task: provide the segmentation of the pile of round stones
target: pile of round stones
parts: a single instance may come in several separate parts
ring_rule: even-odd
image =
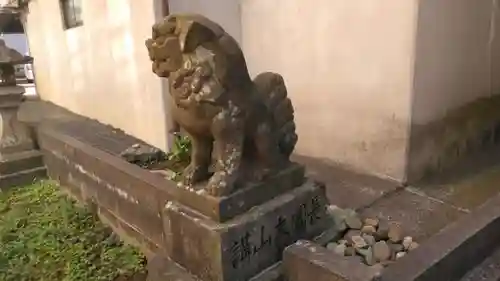
[[[362,219],[355,211],[341,209],[335,206],[329,206],[329,213],[332,217],[337,228],[344,233],[342,238],[334,242],[327,244],[327,248],[340,255],[345,256],[359,256],[363,258],[364,263],[371,266],[379,263],[385,266],[402,257],[408,252],[417,248],[418,244],[409,236],[404,236],[403,229],[399,223],[380,220],[376,218],[366,218]]]

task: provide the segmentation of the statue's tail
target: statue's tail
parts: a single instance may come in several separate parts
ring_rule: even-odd
[[[298,139],[296,132],[295,133],[296,128],[294,120],[294,109],[290,99],[287,96],[287,90],[282,76],[278,74],[269,72],[265,72],[258,75],[254,80],[254,84],[259,94],[262,95],[267,102],[266,104],[270,112],[272,112],[274,117],[275,127],[277,131],[279,143],[278,144],[281,152],[284,156],[289,157],[294,149]]]

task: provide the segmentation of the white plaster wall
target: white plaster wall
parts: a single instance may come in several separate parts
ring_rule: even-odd
[[[376,1],[354,0],[318,0],[314,2],[303,0],[211,0],[169,0],[170,12],[194,12],[203,14],[219,23],[242,44],[252,75],[269,70],[281,73],[284,77],[295,106],[299,137],[297,153],[324,160],[339,162],[361,170],[398,179],[404,178],[409,122],[417,0],[382,0]],[[116,126],[161,148],[167,147],[165,114],[162,82],[152,74],[143,41],[149,34],[151,25],[159,16],[152,1],[114,0],[84,0],[84,27],[63,31],[57,0],[35,0],[30,6],[27,29],[37,74],[37,86],[42,97],[82,114]]]
[[[451,110],[482,97],[500,93],[500,68],[499,19],[494,17],[499,8],[495,4],[498,0],[420,0],[416,53],[415,81],[412,122],[416,124],[425,124],[443,117]]]
[[[170,13],[196,13],[201,14],[220,24],[223,28],[239,42],[241,43],[241,27],[240,0],[168,0]]]
[[[368,172],[401,180],[405,177],[410,123],[424,124],[442,117],[450,110],[482,96],[487,96],[500,91],[500,79],[495,78],[500,72],[499,17],[492,12],[500,10],[495,0],[214,0],[169,0],[170,12],[193,12],[205,15],[219,23],[242,44],[252,76],[264,71],[274,71],[283,74],[295,107],[299,138],[297,153],[318,159],[337,162]],[[86,0],[84,8],[84,27],[63,31],[57,0],[34,0],[30,5],[27,30],[37,73],[37,86],[42,97],[75,111],[121,128],[161,148],[166,147],[165,100],[161,93],[166,93],[164,83],[152,74],[143,41],[149,35],[152,23],[161,16],[158,9],[158,0]]]
[[[354,0],[317,0],[313,2],[305,0],[216,0],[212,1],[194,0],[170,0],[170,12],[193,12],[202,14],[219,23],[241,43],[251,72],[254,76],[263,71],[274,71],[283,74],[296,110],[296,121],[298,126],[299,142],[296,152],[310,157],[346,164],[354,168],[397,179],[403,179],[405,166],[413,71],[413,57],[416,22],[416,0],[382,0],[376,1]]]
[[[253,75],[269,70],[281,73],[284,77],[296,110],[296,121],[298,126],[299,140],[296,152],[310,157],[338,162],[372,173],[400,180],[404,179],[410,115],[417,8],[417,0],[314,0],[241,0],[242,40],[249,67]]]
[[[37,90],[42,99],[53,102],[75,112],[115,126],[162,149],[167,149],[167,139],[164,104],[161,82],[152,72],[144,42],[151,32],[151,26],[156,20],[153,0],[82,0],[84,22],[83,26],[67,30],[63,29],[59,4],[59,0],[35,0],[30,3],[26,26],[32,56],[35,58],[34,64],[36,75]]]
[[[500,94],[500,79],[496,78],[500,76],[500,1],[496,0],[492,0],[492,11],[491,20],[492,24],[490,32],[491,52],[491,82],[492,94]]]

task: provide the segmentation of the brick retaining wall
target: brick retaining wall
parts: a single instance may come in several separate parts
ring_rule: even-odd
[[[128,163],[116,156],[87,144],[54,127],[41,126],[38,131],[39,142],[50,177],[58,181],[74,196],[82,202],[87,202],[96,206],[99,214],[119,233],[124,233],[138,242],[141,249],[148,253],[156,252],[164,247],[165,243],[161,208],[165,205],[169,197],[162,189],[170,183],[160,176]]]

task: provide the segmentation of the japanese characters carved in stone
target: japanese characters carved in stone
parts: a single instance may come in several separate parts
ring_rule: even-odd
[[[226,196],[233,192],[246,181],[258,182],[285,167],[289,162],[289,158],[297,142],[297,136],[295,132],[294,111],[282,77],[278,74],[268,72],[259,74],[253,81],[249,75],[243,53],[236,41],[217,24],[203,16],[191,14],[169,15],[152,27],[152,38],[145,41],[153,67],[153,72],[160,77],[168,78],[172,103],[171,112],[176,125],[190,136],[192,143],[191,162],[183,174],[183,184],[191,185],[208,180],[205,190],[212,196]],[[216,161],[213,176],[209,172],[212,162],[212,152]]]

